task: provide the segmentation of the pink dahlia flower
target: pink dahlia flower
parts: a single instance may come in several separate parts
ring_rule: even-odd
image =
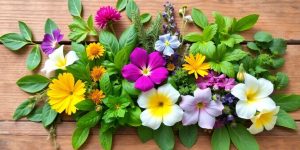
[[[202,90],[198,88],[194,91],[194,96],[186,95],[187,96],[182,96],[182,100],[180,104],[180,106],[184,111],[183,120],[182,118],[183,125],[189,125],[196,124],[198,121],[198,125],[202,128],[208,129],[212,129],[214,127],[216,119],[214,118],[222,114],[222,109],[223,111],[224,107],[220,101],[216,101],[212,100],[211,88],[207,88]]]
[[[117,21],[120,20],[121,16],[119,12],[120,11],[118,11],[114,8],[110,6],[103,6],[105,7],[101,7],[97,12],[95,17],[95,21],[97,25],[101,28],[105,28],[107,24],[113,21]]]
[[[144,92],[149,90],[153,88],[155,84],[159,84],[163,82],[168,76],[168,71],[165,67],[166,62],[162,56],[159,52],[153,52],[148,55],[146,50],[145,50],[141,48],[135,48],[131,54],[130,57],[130,64],[126,65],[122,68],[122,74],[124,78],[128,80],[128,81],[135,82],[135,88],[140,90]]]

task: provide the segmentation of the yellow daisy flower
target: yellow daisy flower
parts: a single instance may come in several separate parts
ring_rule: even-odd
[[[86,48],[86,54],[87,52],[88,59],[93,60],[96,58],[101,58],[99,57],[103,56],[105,50],[103,46],[104,45],[102,45],[99,43],[90,43]]]
[[[188,73],[188,74],[192,74],[194,73],[196,79],[198,78],[198,74],[203,77],[207,75],[208,75],[208,69],[210,69],[210,65],[207,63],[203,63],[206,57],[198,53],[195,58],[191,53],[189,56],[185,56],[185,62],[188,62],[185,64],[183,64],[183,69],[189,72]]]
[[[106,71],[106,69],[102,66],[97,66],[93,67],[93,68],[91,72],[91,76],[94,82],[95,82],[99,81]]]
[[[85,84],[80,80],[78,80],[75,84],[74,76],[70,73],[62,73],[64,74],[59,74],[58,79],[54,79],[50,85],[49,84],[49,89],[47,93],[49,99],[48,103],[50,104],[52,109],[53,109],[59,113],[61,113],[64,111],[69,115],[76,112],[76,108],[75,105],[79,102],[85,99],[84,94],[86,90],[85,88]]]
[[[92,90],[92,92],[90,94],[90,99],[96,103],[94,104],[100,104],[101,103],[103,98],[105,98],[105,96],[102,90],[94,89],[96,90]]]

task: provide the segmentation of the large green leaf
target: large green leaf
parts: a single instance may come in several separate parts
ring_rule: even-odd
[[[247,16],[246,16],[238,20],[234,27],[235,31],[239,31],[238,32],[247,30],[253,27],[257,21],[259,17],[260,16],[256,14],[252,14]]]
[[[124,8],[125,10],[125,8],[127,4],[128,0],[118,0],[116,6],[116,7],[118,11],[122,11]]]
[[[134,0],[128,0],[128,2],[126,8],[126,13],[129,19],[132,20],[132,16],[133,18],[132,14],[138,14],[139,13],[139,9],[137,5]]]
[[[58,113],[54,110],[51,107],[48,103],[45,103],[43,107],[42,114],[42,122],[44,126],[45,127],[50,126],[48,125],[52,124],[56,117]]]
[[[118,52],[117,53],[114,59],[114,63],[116,68],[120,70],[121,70],[124,65],[128,63],[129,57],[130,54],[132,49],[127,47],[126,47],[122,49]]]
[[[39,75],[28,75],[23,77],[17,81],[17,85],[23,90],[30,93],[35,93],[40,91],[46,87],[49,83],[49,79],[43,76]]]
[[[78,121],[77,124],[78,127],[85,128],[89,128],[93,127],[98,124],[101,118],[101,116],[99,112],[95,111],[91,111],[81,117]]]
[[[43,107],[38,107],[40,108],[35,108],[27,117],[28,120],[35,122],[41,122],[42,120],[42,113]]]
[[[48,18],[45,24],[44,31],[45,29],[45,33],[52,34],[53,31],[58,28],[55,22],[49,18]]]
[[[79,0],[68,0],[68,7],[69,11],[71,14],[71,15],[80,17],[81,15],[82,8],[81,1]]]
[[[78,79],[90,82],[91,80],[90,71],[90,67],[88,63],[87,65],[87,63],[80,60],[79,61],[75,61],[77,62],[69,66],[67,66],[67,71],[71,73],[72,73],[73,76],[77,79]]]
[[[218,27],[217,24],[212,24],[214,25],[211,25],[204,27],[202,35],[202,41],[203,41],[207,42],[212,40],[214,36],[217,32]]]
[[[139,137],[144,144],[146,142],[153,138],[153,130],[150,128],[144,126],[140,126],[138,127],[137,128],[137,132]]]
[[[155,141],[160,148],[160,149],[165,150],[170,150],[174,149],[175,141],[175,139],[172,127],[167,126],[163,125],[161,125],[159,129],[153,131],[153,137]]]
[[[269,42],[273,40],[271,39],[273,39],[271,34],[267,32],[261,31],[256,33],[255,32],[254,39],[255,41],[262,42]]]
[[[218,128],[214,129],[211,140],[212,149],[215,150],[229,150],[230,146],[230,137],[228,131],[226,127],[220,127],[222,128]]]
[[[13,117],[14,120],[17,120],[23,117],[28,115],[33,109],[35,107],[36,101],[33,99],[27,99],[18,106],[15,111]]]
[[[132,95],[136,95],[136,96],[140,94],[140,91],[138,90],[134,87],[134,83],[128,82],[128,81],[124,79],[123,81],[122,79],[122,87],[128,94]]]
[[[103,149],[106,150],[111,150],[112,147],[113,133],[111,129],[106,129],[102,127],[101,127],[99,131],[99,140],[101,144]]]
[[[184,126],[179,129],[179,138],[182,144],[188,148],[190,148],[196,143],[198,136],[198,126],[194,125],[190,125],[192,126]]]
[[[39,65],[41,61],[41,55],[39,45],[35,45],[30,53],[27,58],[26,61],[27,68],[30,70],[34,70]]]
[[[248,53],[240,49],[236,49],[231,52],[226,53],[223,58],[222,60],[225,61],[230,61],[228,62],[233,61],[237,61],[242,59],[246,56],[247,56]]]
[[[85,111],[90,111],[95,110],[95,106],[96,106],[94,102],[91,100],[84,100],[80,102],[75,105],[77,109]]]
[[[106,73],[105,73],[101,79],[100,82],[100,89],[107,95],[111,93],[112,92],[112,88],[113,88],[111,83],[109,75]]]
[[[189,33],[182,38],[185,40],[191,42],[197,42],[201,40],[202,39],[202,35],[199,33],[195,32],[191,32]]]
[[[105,50],[108,51],[113,52],[115,55],[119,50],[119,44],[117,39],[111,32],[103,30],[103,31],[100,32],[99,39],[100,43],[104,46]],[[125,40],[124,38],[123,42],[124,40]],[[125,43],[121,43],[123,44]]]
[[[142,123],[140,118],[141,110],[139,107],[136,107],[128,109],[128,114],[127,112],[128,118],[126,121],[128,125],[129,124],[131,126],[137,127],[141,125]]]
[[[198,42],[193,44],[190,49],[190,53],[194,54],[195,56],[198,53],[200,53],[206,56],[207,58],[212,59],[213,59],[216,52],[216,45],[215,47],[214,42],[210,41],[208,42]]]
[[[202,28],[205,28],[208,24],[208,20],[204,13],[200,10],[195,8],[193,8],[192,11],[192,18],[195,24]]]
[[[7,33],[9,34],[5,34],[0,37],[0,41],[4,44],[4,46],[11,50],[16,51],[20,49],[26,45],[27,44],[29,44],[28,40],[27,42],[26,40],[22,35],[15,33]]]
[[[293,95],[295,94],[290,95],[286,95],[276,94],[277,95],[272,95],[272,98],[275,102],[277,106],[280,106],[280,110],[281,109],[288,112],[292,112],[297,110],[300,109],[300,95]]]
[[[84,143],[87,139],[88,138],[90,129],[88,128],[81,128],[77,127],[73,133],[72,138],[72,145],[74,149],[79,149]]]
[[[222,73],[223,73],[232,78],[236,76],[235,75],[234,67],[232,63],[226,61],[222,61],[220,64],[220,66]]]
[[[137,40],[137,34],[135,29],[133,25],[132,25],[126,29],[121,35],[119,41],[119,43],[120,49],[124,49],[125,48],[130,49],[130,51],[136,46]],[[113,51],[116,52],[118,51]]]
[[[277,119],[276,124],[277,126],[281,126],[286,128],[295,129],[293,130],[297,129],[297,127],[296,123],[293,119],[287,112],[282,109],[280,109],[277,115]]]
[[[22,36],[28,41],[32,41],[32,35],[31,31],[28,27],[25,22],[19,21],[19,28]]]

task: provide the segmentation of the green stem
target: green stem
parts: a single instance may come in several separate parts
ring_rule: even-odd
[[[111,23],[109,23],[109,27],[111,31],[111,33],[112,31],[115,36],[116,34],[116,33],[113,27],[113,24]]]

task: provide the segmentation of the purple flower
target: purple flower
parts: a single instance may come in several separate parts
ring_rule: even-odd
[[[98,26],[103,29],[104,28],[108,25],[107,24],[113,21],[117,21],[121,19],[121,16],[119,11],[118,11],[114,8],[110,6],[103,6],[105,7],[101,7],[97,12],[95,17],[95,21]]]
[[[130,81],[135,82],[135,88],[140,90],[144,92],[149,90],[153,88],[155,84],[159,84],[163,82],[168,76],[168,70],[163,66],[165,66],[166,62],[159,52],[152,52],[152,53],[148,55],[146,50],[145,50],[141,48],[135,48],[131,54],[130,57],[131,64],[125,65],[122,69],[122,74],[124,78]]]
[[[199,88],[203,89],[211,87],[215,90],[224,89],[226,91],[230,91],[236,84],[235,79],[233,78],[229,78],[224,74],[219,75],[215,72],[214,71],[210,71],[208,75],[204,77],[199,77],[196,81]]]
[[[220,101],[216,101],[212,100],[212,95],[211,90],[212,89],[208,88],[202,90],[198,88],[194,91],[194,97],[189,95],[185,96],[182,96],[182,103],[181,101],[180,106],[184,111],[183,120],[182,118],[183,125],[187,125],[196,124],[198,121],[198,124],[201,128],[212,129],[214,126],[216,120],[215,118],[220,115],[222,114],[222,109],[223,111],[224,107]]]
[[[158,51],[163,53],[164,55],[169,56],[173,55],[174,53],[174,49],[177,49],[180,45],[181,44],[180,41],[179,41],[177,36],[171,36],[171,34],[167,33],[169,34],[166,34],[159,36],[159,40],[155,42],[155,49]]]
[[[61,34],[59,29],[54,29],[56,30],[53,30],[52,34],[48,34],[48,33],[44,35],[44,38],[41,45],[41,48],[44,53],[48,55],[52,53],[58,46],[58,44],[63,38],[63,34]]]

